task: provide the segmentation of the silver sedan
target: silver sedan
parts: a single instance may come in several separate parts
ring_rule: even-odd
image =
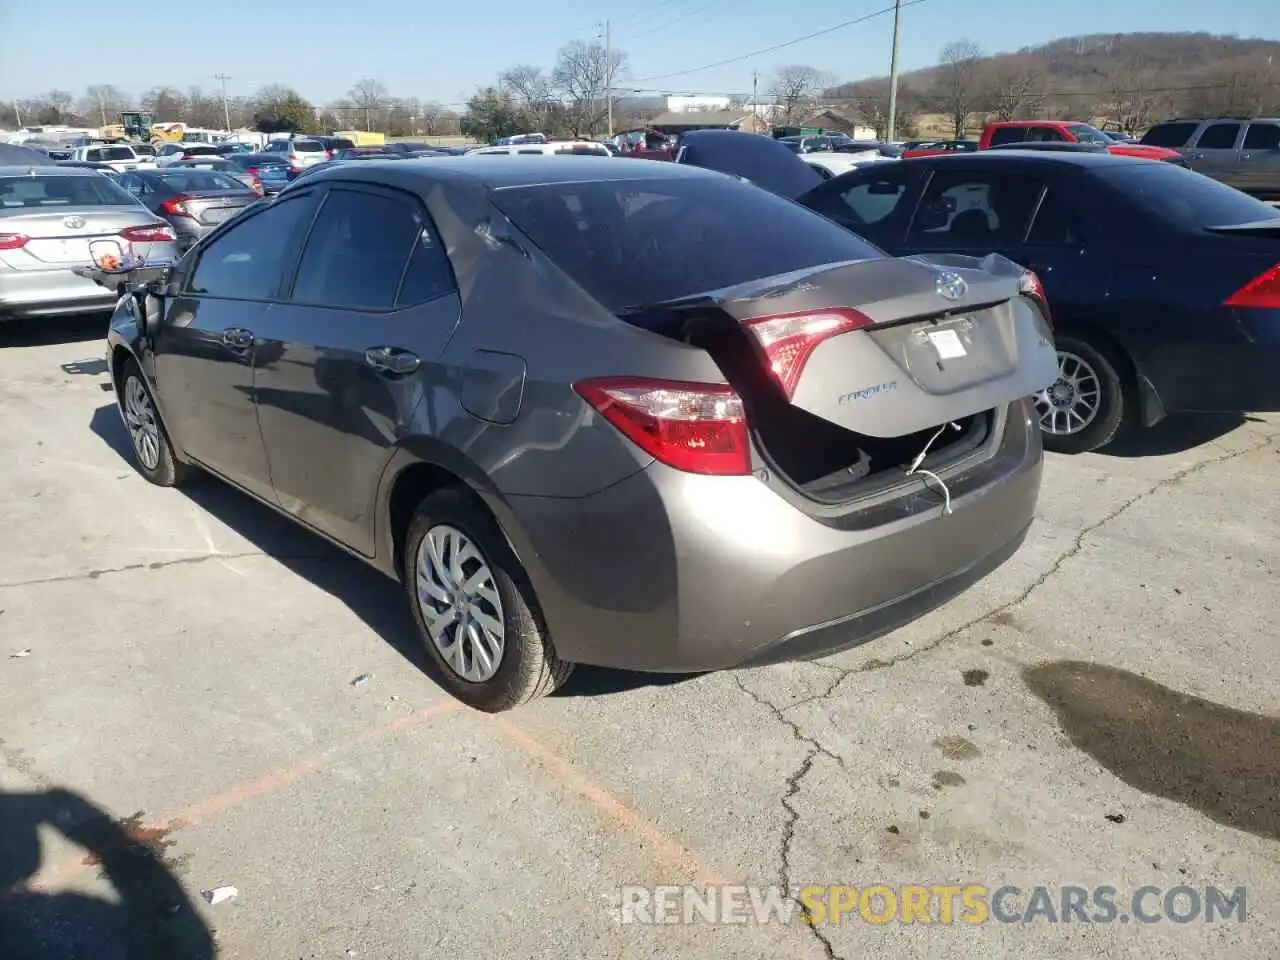
[[[73,272],[75,268],[90,266],[100,254],[116,251],[155,261],[177,259],[180,253],[172,227],[138,203],[130,194],[96,170],[61,166],[35,167],[0,166],[0,320],[61,315],[112,309],[116,296]]]

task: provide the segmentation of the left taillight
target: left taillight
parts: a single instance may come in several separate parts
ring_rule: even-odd
[[[163,225],[151,225],[149,226],[140,226],[128,227],[120,231],[120,236],[131,242],[167,242],[176,240],[176,235],[171,227]]]
[[[827,339],[873,325],[871,319],[859,311],[851,308],[840,308],[758,318],[747,321],[742,326],[751,335],[763,354],[767,366],[788,399],[793,397],[806,363],[816,348]]]
[[[1053,330],[1053,323],[1047,299],[1042,282],[1036,273],[1029,269],[1024,269],[1019,279],[1019,288],[1021,293],[1035,299],[1041,308],[1046,322],[1050,330]]]
[[[1259,309],[1280,309],[1280,263],[1254,278],[1234,293],[1224,302],[1224,306],[1240,308]]]
[[[681,471],[705,475],[742,476],[751,474],[750,442],[742,400],[728,385],[628,377],[591,379],[574,384],[574,390],[621,433],[656,460]]]
[[[28,236],[16,233],[0,233],[0,251],[20,249],[27,244],[30,238]]]

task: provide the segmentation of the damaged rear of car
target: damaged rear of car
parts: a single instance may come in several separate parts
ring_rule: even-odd
[[[822,656],[873,638],[916,618],[956,595],[1009,558],[1026,535],[1038,499],[1042,453],[1028,398],[1055,378],[1057,367],[1047,316],[1020,268],[1001,258],[947,258],[945,265],[889,257],[860,238],[786,199],[725,176],[687,170],[669,178],[585,180],[496,189],[492,201],[547,263],[620,323],[616,374],[575,379],[571,387],[647,464],[640,472],[572,505],[575,514],[612,515],[616,538],[562,536],[579,521],[548,519],[545,501],[522,519],[539,559],[573,597],[541,596],[552,635],[564,659],[639,670],[705,670]],[[653,377],[648,362],[658,342],[711,359],[706,380]],[[578,568],[572,588],[562,571]],[[584,628],[570,626],[570,605]]]

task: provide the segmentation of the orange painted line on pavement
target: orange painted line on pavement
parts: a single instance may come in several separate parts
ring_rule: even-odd
[[[574,768],[569,762],[540,743],[526,731],[495,715],[485,715],[489,722],[506,738],[530,754],[552,775],[592,804],[621,827],[643,840],[665,860],[682,868],[695,883],[706,885],[725,885],[730,882],[718,873],[706,867],[690,849],[664,832],[619,798]]]

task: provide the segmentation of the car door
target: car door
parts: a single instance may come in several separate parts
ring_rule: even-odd
[[[1239,174],[1235,186],[1240,190],[1265,198],[1280,198],[1280,120],[1250,121],[1241,146]]]
[[[161,331],[155,339],[154,364],[160,406],[171,436],[188,455],[215,473],[263,498],[272,499],[269,465],[259,429],[253,394],[253,361],[262,343],[256,338],[272,300],[276,298],[316,205],[314,196],[305,191],[236,220],[199,249],[194,261],[179,264],[178,294],[169,302]]]
[[[300,520],[368,557],[374,553],[374,503],[379,480],[413,414],[445,371],[437,361],[460,319],[460,301],[448,259],[431,219],[419,199],[405,192],[365,184],[329,184],[297,266],[287,301],[271,305],[264,328],[270,349],[259,350],[253,374],[258,413],[278,503]]]
[[[1237,121],[1224,121],[1210,124],[1203,128],[1199,136],[1186,152],[1188,166],[1195,171],[1232,186],[1239,184],[1240,166],[1238,145],[1242,135],[1244,124]]]
[[[1102,231],[1082,210],[1067,175],[1050,175],[1022,239],[1004,242],[997,252],[1035,272],[1040,279],[1055,320],[1062,324],[1077,320],[1101,319],[1097,310],[1105,299],[1107,269],[1111,261],[1105,254],[1094,255],[1095,241]]]
[[[920,165],[914,163],[875,165],[825,184],[802,196],[799,202],[865,238],[888,252],[893,252],[901,246],[925,176]]]

